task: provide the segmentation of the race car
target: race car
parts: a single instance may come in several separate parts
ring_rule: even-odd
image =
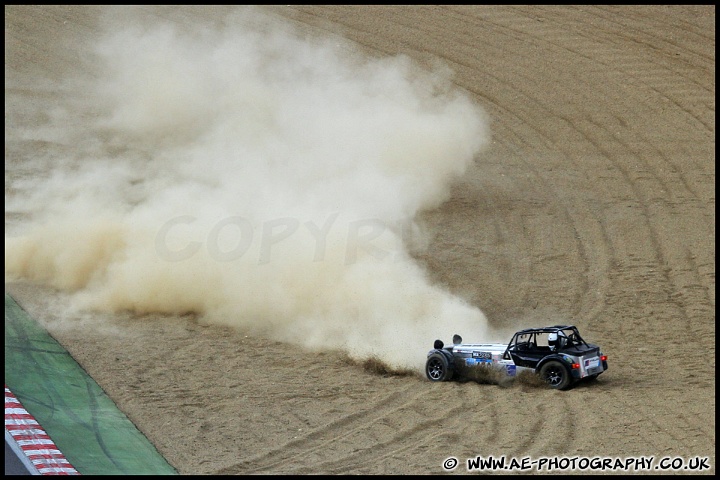
[[[428,352],[425,370],[427,378],[432,382],[448,381],[454,378],[468,367],[494,367],[503,371],[507,376],[512,377],[523,371],[535,372],[552,389],[565,390],[582,379],[594,379],[608,369],[607,356],[603,354],[598,345],[588,343],[582,338],[574,325],[556,325],[545,327],[524,329],[515,333],[508,344],[498,343],[464,343],[459,335],[453,335],[453,346],[445,346],[441,340],[435,340],[433,349]]]

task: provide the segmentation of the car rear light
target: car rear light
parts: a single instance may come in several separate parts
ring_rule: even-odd
[[[580,367],[581,366],[577,363],[573,363],[571,366],[572,369],[579,369]]]
[[[607,361],[607,356],[605,355],[603,355],[600,357],[601,361]]]

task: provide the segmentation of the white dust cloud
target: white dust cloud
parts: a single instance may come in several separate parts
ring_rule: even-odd
[[[98,69],[82,81],[72,80],[73,101],[54,113],[41,130],[72,147],[72,157],[56,158],[52,173],[42,180],[24,179],[23,195],[6,197],[6,210],[25,211],[29,220],[5,238],[6,279],[23,277],[71,292],[76,306],[81,309],[175,314],[193,312],[204,322],[228,325],[312,348],[341,348],[360,360],[372,355],[398,368],[421,368],[433,341],[458,332],[481,339],[487,330],[484,313],[431,282],[407,251],[422,238],[414,219],[417,213],[446,201],[452,181],[463,173],[489,140],[484,112],[463,93],[453,89],[447,69],[424,71],[402,56],[380,59],[363,58],[335,41],[313,42],[269,21],[244,15],[211,29],[159,25],[121,29],[97,42]]]

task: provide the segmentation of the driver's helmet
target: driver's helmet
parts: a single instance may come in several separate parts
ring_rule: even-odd
[[[553,332],[549,333],[548,338],[548,345],[554,349],[560,348],[562,339],[567,337],[561,330],[557,332]]]

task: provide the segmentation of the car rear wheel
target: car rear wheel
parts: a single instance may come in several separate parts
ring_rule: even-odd
[[[437,352],[429,356],[426,362],[426,375],[428,379],[435,382],[446,381],[450,380],[453,375],[452,367],[444,354]]]
[[[565,366],[558,361],[549,361],[542,366],[539,373],[542,380],[546,382],[550,387],[550,388],[562,390],[570,386],[571,382],[571,378],[569,372]]]

